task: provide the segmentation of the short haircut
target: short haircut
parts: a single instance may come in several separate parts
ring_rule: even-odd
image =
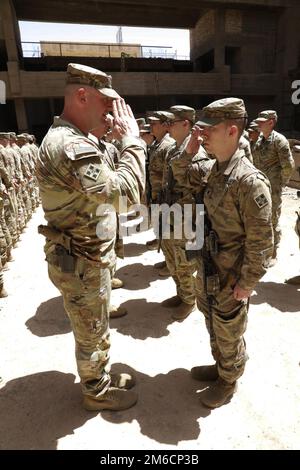
[[[225,122],[227,127],[230,126],[235,125],[238,129],[238,137],[239,139],[242,135],[247,125],[247,118],[238,118],[234,119],[226,119]]]

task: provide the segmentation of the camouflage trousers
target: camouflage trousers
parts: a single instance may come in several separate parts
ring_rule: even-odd
[[[58,288],[62,295],[65,309],[70,319],[75,341],[75,350],[78,372],[81,380],[82,392],[89,395],[98,396],[106,392],[111,382],[108,365],[110,344],[109,323],[109,314],[108,309],[110,300],[111,284],[109,268],[99,269],[99,266],[92,265],[89,261],[83,258],[76,258],[75,273],[63,273],[57,263],[54,255],[47,255],[49,276],[54,285]]]
[[[4,211],[5,215],[5,221],[9,231],[12,241],[13,246],[17,241],[18,239],[18,231],[16,215],[16,207],[14,193],[13,191],[9,190],[9,199],[5,201]]]
[[[233,297],[233,291],[230,285],[224,287],[215,298],[215,303],[210,306],[203,288],[203,279],[200,271],[196,279],[197,308],[204,314],[206,325],[210,338],[210,343],[212,355],[217,364],[219,376],[229,383],[235,382],[243,374],[248,357],[246,351],[246,344],[243,335],[246,329],[247,324],[248,302],[240,301],[236,301]]]
[[[5,263],[4,257],[7,261],[9,259],[12,247],[12,239],[8,228],[5,219],[5,212],[4,207],[2,204],[0,207],[0,215],[1,237],[1,252],[2,264],[4,267]],[[2,236],[2,232],[3,232],[4,240],[3,240]],[[5,256],[4,253],[4,246],[5,248]]]
[[[3,267],[4,266],[8,258],[7,251],[7,245],[5,236],[2,228],[2,224],[0,222],[0,259],[2,263]]]
[[[185,247],[186,240],[162,239],[161,245],[162,251],[163,251],[168,269],[176,285],[177,294],[181,299],[184,302],[188,304],[194,304],[196,299],[195,292],[195,279],[194,274],[197,268],[196,260],[188,261],[186,256]]]
[[[270,178],[271,187],[272,207],[272,221],[274,236],[274,252],[275,256],[279,245],[281,237],[281,231],[279,221],[281,213],[282,203],[282,186],[280,178]]]
[[[0,259],[0,293],[2,290],[4,285],[3,272],[3,268],[1,258]]]

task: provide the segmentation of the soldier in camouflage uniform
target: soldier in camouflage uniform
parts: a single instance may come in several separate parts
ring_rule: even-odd
[[[25,134],[21,134],[17,136],[17,144],[19,148],[21,155],[21,163],[22,169],[26,182],[24,188],[24,199],[26,207],[27,217],[28,221],[32,216],[32,214],[35,209],[34,187],[33,174],[35,170],[32,164],[31,152],[29,147],[27,138]]]
[[[8,295],[4,287],[3,270],[3,268],[1,258],[0,259],[0,298],[4,298],[8,296]],[[1,378],[0,376],[0,380],[1,382]]]
[[[250,145],[249,141],[246,136],[246,134],[244,134],[240,137],[239,148],[243,150],[245,155],[251,163],[253,163],[253,159]]]
[[[187,187],[202,190],[204,181],[207,180],[203,196],[207,218],[204,244],[196,283],[197,301],[198,307],[204,314],[209,335],[212,354],[215,360],[214,365],[194,367],[191,372],[194,379],[212,382],[211,386],[200,395],[201,402],[208,407],[215,408],[225,403],[235,392],[238,378],[243,374],[247,357],[243,335],[246,329],[249,298],[256,284],[265,272],[273,251],[273,236],[271,214],[271,198],[269,182],[265,176],[251,164],[239,147],[239,138],[246,124],[246,111],[242,99],[226,98],[214,102],[204,108],[199,122],[186,148],[185,158],[191,162],[187,171]],[[200,134],[202,136],[205,149],[216,157],[216,161],[211,161],[209,166],[200,166],[199,162],[191,163]]]
[[[151,128],[150,124],[145,124],[144,126],[140,128],[140,136],[145,142],[147,146],[147,151],[149,152],[153,143],[154,143],[155,139],[155,138],[151,132]]]
[[[140,195],[144,190],[145,145],[139,138],[138,127],[130,109],[111,86],[111,77],[98,70],[78,64],[68,64],[64,111],[60,117],[56,117],[40,147],[37,168],[37,175],[43,207],[48,226],[39,228],[46,237],[45,251],[50,279],[63,295],[65,308],[70,318],[76,345],[76,359],[84,400],[84,407],[89,410],[116,410],[127,409],[137,402],[137,394],[129,389],[135,384],[133,378],[125,374],[110,375],[108,366],[110,344],[109,335],[110,269],[115,261],[114,245],[116,234],[114,206],[118,212],[119,196],[125,196],[129,204],[140,203]],[[114,115],[114,130],[119,136],[122,150],[118,170],[112,171],[96,143],[87,136],[91,130],[106,124],[107,114],[112,108]]]
[[[10,181],[9,174],[6,169],[4,160],[0,151],[0,222],[1,230],[0,255],[2,262],[2,267],[4,267],[7,261],[11,260],[11,252],[13,244],[9,229],[6,222],[5,214],[6,210],[6,206],[10,204],[9,200],[8,191],[12,185],[12,182]]]
[[[151,190],[151,194],[149,203],[158,204],[158,200],[162,187],[163,169],[167,151],[174,144],[174,140],[169,135],[169,118],[173,116],[171,114],[165,111],[157,111],[147,118],[151,128],[151,132],[155,139],[149,150],[148,156],[149,162],[148,168],[149,174],[149,182]],[[158,249],[158,239],[153,240],[149,241],[146,244],[149,249]],[[169,275],[168,271],[166,275]]]
[[[21,233],[25,227],[27,214],[25,208],[23,197],[24,184],[25,182],[23,173],[22,168],[22,162],[21,164],[22,157],[21,152],[17,144],[16,145],[17,138],[15,133],[10,132],[10,151],[13,156],[15,165],[15,182],[16,180],[15,189],[16,200],[17,212],[17,224],[19,233]]]
[[[277,122],[277,115],[276,111],[270,110],[260,112],[257,119],[255,120],[262,134],[261,134],[253,148],[252,152],[255,166],[267,176],[270,182],[272,191],[272,216],[274,236],[274,250],[270,266],[272,266],[276,263],[277,255],[277,250],[280,242],[281,234],[279,223],[282,201],[282,187],[287,184],[294,169],[294,162],[288,141],[283,135],[274,130]]]
[[[252,152],[252,150],[260,135],[260,132],[258,124],[254,121],[252,121],[249,126],[248,131],[249,140],[250,144],[251,154]]]
[[[15,164],[13,155],[12,155],[9,147],[10,135],[9,133],[0,133],[0,157],[4,163],[8,174],[10,185],[7,189],[8,195],[8,200],[5,205],[4,209],[5,213],[5,219],[12,241],[12,245],[15,245],[19,237],[19,233],[17,223],[17,206],[15,190]]]
[[[295,276],[284,281],[287,283],[287,284],[299,286],[300,284],[300,275],[296,275],[298,276]],[[295,231],[298,236],[299,240],[299,249],[300,247],[300,209],[298,213],[297,211],[297,217],[295,227]]]
[[[116,167],[118,164],[120,156],[119,152],[116,147],[112,144],[106,142],[102,139],[107,129],[101,125],[100,127],[95,129],[91,131],[91,138],[95,138],[95,141],[99,147],[100,150],[108,165],[112,171],[116,171]],[[123,307],[118,307],[114,305],[110,304],[109,307],[109,318],[118,318],[127,315],[127,309]],[[116,267],[116,258],[115,262],[111,268],[111,288],[115,289],[123,287],[123,281],[120,279],[115,277]],[[123,257],[123,252],[121,255],[118,249],[117,245],[119,221],[118,214],[116,214],[116,221],[115,221],[117,228],[116,240],[114,249],[115,251],[116,257]]]
[[[171,227],[170,239],[164,238],[164,229],[162,226],[162,238],[161,245],[166,261],[167,267],[174,280],[176,287],[177,295],[162,302],[163,307],[173,307],[174,311],[172,317],[177,321],[183,320],[194,310],[196,297],[195,295],[194,276],[197,266],[196,259],[188,260],[186,254],[185,248],[187,240],[184,235],[184,215],[182,215],[182,238],[177,239],[174,235],[174,222],[172,218],[170,220],[170,229]],[[181,156],[185,149],[193,125],[195,121],[195,109],[184,105],[178,105],[170,108],[169,112],[171,113],[169,126],[170,130],[170,135],[175,141],[174,145],[169,148],[165,160],[162,185],[163,189],[162,193],[161,202],[170,206],[177,204],[183,208],[186,204],[193,206],[195,201],[193,196],[181,183],[180,172],[177,173],[175,178],[172,169],[172,162],[180,160]],[[186,169],[182,169],[184,174]]]

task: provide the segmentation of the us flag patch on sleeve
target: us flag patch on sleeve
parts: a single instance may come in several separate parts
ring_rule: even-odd
[[[267,205],[268,203],[268,201],[265,195],[263,193],[261,194],[255,198],[255,201],[257,205],[260,209]]]

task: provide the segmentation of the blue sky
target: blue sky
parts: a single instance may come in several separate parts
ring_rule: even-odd
[[[22,42],[38,42],[42,40],[80,42],[100,42],[115,43],[118,26],[111,26],[52,23],[19,22]],[[172,46],[173,52],[177,51],[177,56],[185,56],[189,57],[189,30],[184,30],[172,29],[152,28],[122,27],[123,43],[131,43],[140,44],[144,46]]]

